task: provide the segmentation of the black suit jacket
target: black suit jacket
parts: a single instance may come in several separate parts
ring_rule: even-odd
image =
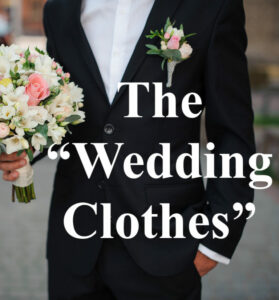
[[[241,236],[245,222],[245,217],[232,222],[232,206],[234,202],[240,202],[244,204],[253,200],[253,192],[248,186],[248,179],[209,179],[206,190],[201,179],[183,180],[177,176],[172,163],[173,178],[165,180],[153,180],[145,173],[139,180],[130,180],[123,174],[123,159],[126,155],[136,152],[146,158],[151,154],[160,150],[159,143],[172,143],[172,162],[180,154],[189,151],[188,143],[200,143],[200,118],[187,119],[178,108],[179,119],[154,119],[154,86],[148,94],[143,87],[139,89],[139,109],[142,119],[126,119],[122,117],[128,114],[128,88],[122,88],[110,106],[97,65],[80,22],[81,0],[49,0],[45,6],[44,19],[49,53],[70,72],[74,81],[84,89],[87,120],[85,124],[72,128],[73,134],[66,139],[71,142],[108,142],[108,152],[113,157],[116,142],[124,142],[125,146],[110,179],[106,179],[101,166],[96,169],[92,178],[88,180],[76,154],[72,151],[71,159],[59,162],[56,174],[49,221],[48,248],[48,258],[67,267],[74,273],[87,274],[92,270],[103,242],[98,236],[88,240],[77,240],[70,237],[63,228],[63,220],[66,210],[75,203],[83,201],[91,203],[112,203],[112,219],[114,223],[120,214],[130,212],[139,217],[151,204],[157,213],[161,202],[171,203],[172,211],[181,213],[184,217],[186,239],[172,240],[147,240],[141,231],[136,238],[124,242],[130,254],[143,269],[154,275],[168,275],[177,274],[193,262],[199,243],[227,257],[232,257]],[[198,33],[190,42],[194,50],[192,57],[177,66],[172,87],[168,90],[176,95],[179,108],[185,93],[195,92],[201,95],[206,113],[206,125],[208,140],[216,144],[216,175],[221,172],[219,153],[241,153],[244,158],[245,176],[249,176],[248,158],[254,153],[253,118],[246,58],[245,53],[247,42],[244,26],[245,19],[242,0],[171,0],[156,0],[144,30],[138,42],[122,81],[127,82],[163,82],[165,87],[167,74],[160,69],[161,58],[147,55],[145,44],[150,42],[144,37],[152,29],[158,29],[163,27],[168,16],[178,24],[183,24],[186,33]],[[186,227],[191,216],[198,212],[205,212],[209,217],[218,212],[229,213],[230,235],[224,240],[212,239],[211,233],[202,241],[195,240],[189,235]],[[75,219],[77,231],[81,234],[90,234],[94,229],[102,227],[102,220],[87,209],[79,209]],[[115,127],[114,134],[108,135],[103,129],[108,123]],[[156,220],[153,229],[160,233],[161,224]],[[186,171],[190,169],[190,165],[185,164]],[[94,151],[89,154],[94,158]]]

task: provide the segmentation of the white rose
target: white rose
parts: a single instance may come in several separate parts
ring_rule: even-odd
[[[28,149],[29,147],[28,141],[22,137],[16,136],[12,136],[14,137],[8,138],[2,141],[2,143],[6,145],[6,152],[7,154],[11,154],[15,152],[17,152],[21,150]]]
[[[181,54],[182,58],[183,59],[187,59],[191,55],[193,51],[192,47],[188,44],[187,43],[183,43],[183,44],[179,50]]]
[[[47,143],[47,141],[43,135],[39,133],[37,133],[32,136],[31,143],[35,150],[40,151],[41,146],[45,146]]]
[[[16,111],[14,107],[10,106],[1,106],[0,109],[0,119],[8,120],[12,118],[14,116],[15,116]]]

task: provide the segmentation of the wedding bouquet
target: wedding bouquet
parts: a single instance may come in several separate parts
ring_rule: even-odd
[[[33,179],[33,170],[30,164],[33,158],[33,150],[41,152],[53,144],[61,144],[67,132],[71,132],[68,127],[70,124],[75,125],[84,122],[85,117],[85,113],[79,109],[83,107],[83,90],[70,81],[70,73],[63,73],[63,68],[45,53],[41,50],[37,48],[32,52],[28,49],[23,49],[15,45],[9,46],[0,45],[0,153],[10,154],[16,152],[20,156],[23,152],[27,152],[27,165],[18,170],[19,177],[13,186],[13,199],[15,194],[19,202],[27,203],[36,198],[34,190]]]
[[[184,33],[183,25],[181,24],[179,29],[174,27],[174,23],[171,23],[170,18],[168,18],[164,27],[160,30],[151,30],[149,35],[145,36],[149,39],[159,38],[161,41],[161,46],[159,49],[156,45],[148,44],[146,46],[148,49],[147,54],[152,55],[157,55],[163,58],[162,64],[161,66],[163,71],[166,62],[167,62],[168,76],[167,87],[172,87],[172,80],[176,65],[184,61],[190,57],[193,51],[192,46],[186,41],[190,37],[196,35],[196,33],[193,33],[186,35]]]

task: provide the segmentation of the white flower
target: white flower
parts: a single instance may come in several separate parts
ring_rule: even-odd
[[[24,52],[19,46],[12,44],[14,45],[8,46],[10,47],[2,45],[0,47],[0,55],[8,59],[9,62],[14,62],[20,59],[20,54]]]
[[[48,112],[44,107],[40,106],[32,106],[28,107],[29,112],[29,116],[33,119],[32,120],[41,125],[43,125],[48,119]]]
[[[2,143],[6,145],[6,152],[7,154],[11,154],[15,152],[17,152],[21,150],[28,149],[29,147],[28,141],[22,137],[16,136],[12,136],[14,137],[8,138],[2,141]]]
[[[15,116],[16,111],[14,107],[10,106],[1,106],[0,109],[0,119],[8,120],[12,118],[14,116]]]
[[[170,34],[173,32],[174,28],[171,26],[168,27],[166,32]]]
[[[53,142],[59,145],[62,143],[62,140],[66,134],[66,130],[62,127],[59,127],[56,122],[56,119],[54,118],[51,123],[48,124],[48,136],[52,138]]]
[[[59,83],[60,77],[58,77],[55,70],[53,70],[52,65],[53,61],[49,56],[45,55],[39,55],[35,60],[35,71],[39,73],[40,73],[47,82],[49,86],[59,86]]]
[[[189,58],[193,51],[192,47],[188,44],[187,43],[183,43],[183,44],[179,50],[181,54],[182,59],[186,59]]]
[[[12,92],[14,87],[13,88],[12,80],[9,78],[3,78],[0,82],[0,93],[5,94],[11,93]]]
[[[165,41],[161,41],[161,50],[167,50],[167,45]]]
[[[50,105],[47,106],[48,113],[55,117],[58,117],[59,115],[59,121],[62,121],[73,113],[73,107],[69,93],[61,92],[53,101]]]
[[[10,64],[9,60],[5,57],[4,56],[0,56],[0,75],[6,77],[10,76]]]
[[[69,91],[71,101],[74,102],[82,102],[84,97],[83,90],[77,86],[72,82],[67,86]]]
[[[76,111],[72,114],[75,115],[79,115],[80,117],[80,119],[74,122],[73,121],[73,125],[77,125],[84,122],[85,120],[85,112],[83,111],[78,111],[80,110]]]
[[[174,35],[175,35],[181,38],[184,36],[184,32],[183,29],[180,29],[174,28]]]
[[[18,103],[27,103],[29,99],[28,95],[25,94],[25,87],[21,86],[19,87],[18,87],[13,91],[5,95],[3,95],[3,100],[4,104],[9,105],[14,105]]]
[[[47,141],[43,135],[39,133],[36,133],[32,136],[31,143],[35,150],[40,151],[41,144],[43,146],[47,145]]]
[[[23,137],[25,134],[24,129],[17,127],[15,130],[18,136]]]
[[[35,128],[38,124],[39,123],[35,120],[36,118],[35,112],[33,112],[27,104],[23,103],[18,103],[17,105],[16,103],[17,112],[16,116],[13,118],[12,123],[17,127],[18,127],[26,129],[31,129]]]

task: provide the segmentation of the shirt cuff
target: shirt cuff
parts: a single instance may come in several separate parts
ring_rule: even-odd
[[[213,251],[201,244],[199,244],[198,250],[203,254],[209,258],[217,262],[227,265],[230,263],[230,259],[224,256]]]

